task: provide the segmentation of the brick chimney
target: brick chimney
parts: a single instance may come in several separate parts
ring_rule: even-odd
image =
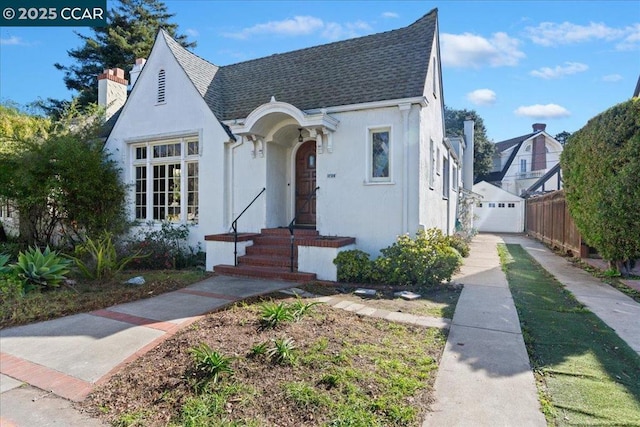
[[[142,70],[146,62],[146,58],[137,58],[133,67],[129,74],[130,80],[129,90],[133,90],[132,89],[138,78],[140,73]]]
[[[542,123],[535,123],[532,125],[533,131],[534,132],[545,131],[546,129],[546,124]]]
[[[543,170],[547,170],[546,157],[546,140],[545,135],[541,133],[546,130],[546,124],[540,123],[536,123],[532,125],[534,132],[538,132],[533,141],[532,158],[532,164],[531,171]]]
[[[124,70],[117,68],[112,69],[105,69],[104,72],[97,77],[98,81],[98,105],[106,107],[106,120],[109,120],[125,103],[127,96],[127,81],[124,77]]]

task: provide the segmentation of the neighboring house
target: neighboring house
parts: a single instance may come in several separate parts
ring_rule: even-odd
[[[510,193],[520,196],[555,166],[558,164],[563,147],[559,142],[545,131],[547,125],[536,122],[533,126],[533,132],[522,136],[499,142],[495,144],[496,151],[493,160],[493,169],[489,174],[478,177],[475,182],[486,181],[495,185]]]
[[[443,99],[437,14],[436,8],[411,25],[395,30],[219,67],[184,49],[164,31],[160,31],[147,61],[137,61],[129,97],[120,109],[127,83],[121,70],[107,70],[98,79],[104,93],[102,103],[110,106],[112,128],[104,146],[122,166],[124,181],[130,184],[129,205],[131,218],[140,221],[191,223],[191,243],[206,243],[207,269],[233,274],[236,247],[240,272],[265,277],[310,278],[314,275],[288,275],[289,224],[294,222],[297,270],[335,281],[336,271],[332,261],[340,250],[358,248],[376,256],[399,235],[434,226],[452,234],[461,182],[470,191],[472,176],[472,140],[444,139]],[[238,242],[228,233],[237,220]],[[464,125],[472,130],[473,121]]]
[[[0,198],[0,222],[4,231],[8,235],[15,236],[19,234],[19,230],[18,213],[14,207],[12,203],[4,199]]]
[[[525,200],[494,185],[485,181],[482,181],[473,185],[473,192],[483,197],[476,204],[474,210],[474,227],[480,232],[520,233],[524,231]]]

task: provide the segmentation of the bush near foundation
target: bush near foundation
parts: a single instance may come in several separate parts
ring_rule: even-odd
[[[338,269],[338,281],[364,283],[382,283],[395,286],[436,286],[450,279],[453,274],[460,267],[462,258],[459,251],[451,245],[461,243],[445,235],[438,229],[419,230],[414,239],[407,234],[399,236],[393,244],[381,250],[381,256],[375,260],[371,261],[365,252],[358,250],[344,251],[338,254],[334,262]]]

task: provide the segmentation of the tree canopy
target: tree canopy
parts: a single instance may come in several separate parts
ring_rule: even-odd
[[[91,36],[76,33],[83,43],[81,47],[69,50],[68,55],[76,62],[71,65],[53,64],[56,68],[64,72],[64,81],[68,89],[78,92],[78,102],[81,107],[97,102],[97,77],[104,69],[117,67],[127,71],[131,68],[137,58],[148,58],[157,33],[160,28],[166,31],[183,46],[190,48],[195,47],[196,43],[187,41],[187,36],[178,34],[178,26],[169,21],[175,15],[168,12],[164,2],[156,0],[118,0],[116,7],[110,9],[107,14],[107,27],[93,27]],[[50,99],[45,102],[40,102],[39,107],[52,114],[58,113],[64,101]]]
[[[102,149],[102,141],[96,137],[96,132],[102,122],[100,113],[87,117],[77,115],[77,110],[68,110],[64,121],[56,122],[45,119],[5,106],[0,106],[0,199],[9,200],[19,213],[20,238],[28,243],[44,246],[59,243],[58,235],[74,241],[85,235],[93,237],[106,230],[115,232],[122,231],[126,225],[124,214],[125,186],[119,179],[119,170]]]
[[[596,249],[604,258],[617,264],[640,257],[640,99],[634,99],[619,104],[591,119],[583,128],[571,135],[566,144],[561,157],[561,165],[563,172],[564,187],[569,210],[585,242]]]
[[[475,110],[468,110],[464,109],[460,110],[452,109],[445,106],[445,110],[444,114],[445,120],[445,127],[447,136],[462,136],[464,131],[464,121],[468,119],[474,120],[474,179],[479,176],[489,173],[491,171],[493,163],[492,157],[495,151],[495,147],[492,141],[487,138],[486,129],[482,118],[477,114]]]

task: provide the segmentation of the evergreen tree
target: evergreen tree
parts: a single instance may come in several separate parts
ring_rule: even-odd
[[[54,64],[55,68],[65,72],[64,81],[68,89],[78,92],[78,105],[82,107],[97,102],[97,77],[104,69],[117,67],[129,71],[137,58],[148,58],[158,30],[162,28],[184,47],[191,48],[195,47],[196,43],[187,41],[187,36],[177,34],[178,25],[168,22],[175,15],[168,12],[164,2],[156,0],[118,0],[116,7],[109,10],[107,14],[107,26],[91,28],[93,34],[87,35],[76,33],[84,43],[81,47],[69,50],[68,55],[76,61],[71,65]],[[50,99],[44,102],[40,102],[38,106],[50,114],[56,115],[64,105],[58,100]]]
[[[492,157],[495,151],[494,143],[487,138],[486,129],[482,118],[477,114],[475,110],[458,110],[449,108],[445,106],[445,127],[447,136],[462,136],[464,129],[464,121],[468,119],[474,120],[474,179],[480,176],[487,174],[491,171],[493,164]]]

